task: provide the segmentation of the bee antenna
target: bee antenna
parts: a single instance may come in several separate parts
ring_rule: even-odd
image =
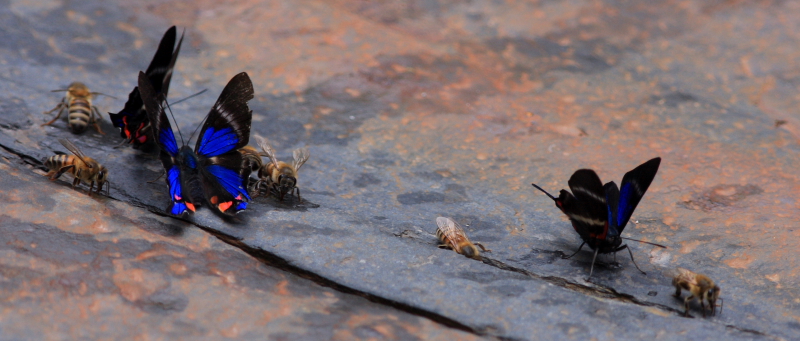
[[[118,98],[111,95],[106,94],[99,92],[91,92],[92,95],[101,95],[109,97],[114,99],[118,99]]]
[[[205,93],[208,89],[204,89],[196,93],[183,98],[177,101],[173,102],[173,105],[176,105],[182,102]]]
[[[58,89],[54,90],[51,90],[51,92],[62,92],[70,90],[68,89]]]
[[[175,126],[178,132],[181,139],[181,143],[184,145],[186,144],[185,140],[184,140],[180,129],[176,119],[175,118],[170,106],[166,98],[164,98],[164,102],[172,118],[173,122],[175,122]]]
[[[555,201],[557,201],[557,198],[552,195],[537,185],[533,183],[532,182],[532,186],[538,189],[549,197]]]
[[[640,240],[624,237],[620,237],[623,239],[629,240],[652,245],[663,248],[667,248],[666,246],[659,244],[648,242]]]

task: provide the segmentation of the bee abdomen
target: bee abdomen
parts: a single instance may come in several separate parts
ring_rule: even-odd
[[[69,126],[72,128],[73,132],[80,132],[84,130],[90,121],[92,112],[91,103],[89,100],[81,98],[76,98],[70,101],[68,118]]]
[[[448,244],[448,243],[444,234],[441,229],[437,229],[436,234],[438,241],[443,244]]]
[[[60,154],[49,157],[45,160],[44,164],[48,169],[52,170],[56,170],[73,164],[74,161],[71,155]]]

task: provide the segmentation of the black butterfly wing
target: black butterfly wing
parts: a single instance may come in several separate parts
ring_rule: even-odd
[[[132,90],[122,111],[116,114],[108,113],[113,125],[120,129],[120,135],[131,143],[136,148],[149,142],[149,135],[150,131],[148,118],[138,86]],[[176,38],[176,27],[172,26],[165,33],[153,58],[146,72],[147,77],[156,94],[162,94],[166,99],[173,70],[182,43],[183,33],[176,48],[173,52]]]
[[[166,99],[175,63],[179,53],[184,35],[182,34],[176,48],[175,46],[176,32],[176,27],[172,26],[164,34],[154,57],[147,69],[146,73],[157,94],[163,94]]]
[[[604,236],[607,230],[608,222],[607,204],[602,183],[597,175],[593,170],[587,169],[580,169],[574,173],[568,182],[570,188],[576,200],[567,207],[566,204],[564,211],[569,217],[573,224],[573,226],[580,235],[584,241]],[[592,242],[590,246],[594,247]]]
[[[181,168],[177,161],[179,152],[179,148],[172,129],[164,110],[164,98],[162,94],[157,94],[145,73],[140,72],[138,82],[140,91],[150,124],[151,134],[155,142],[161,149],[159,157],[166,172],[166,181],[168,185],[171,203],[169,212],[174,215],[182,215],[190,210],[195,211],[189,191],[186,187],[184,180],[181,176]]]
[[[633,212],[652,182],[658,170],[661,161],[660,157],[656,157],[638,166],[624,175],[619,192],[619,204],[616,210],[616,225],[620,234],[623,231]]]
[[[250,198],[247,192],[247,184],[251,170],[244,161],[238,150],[248,144],[252,117],[252,112],[246,103],[254,97],[253,85],[248,75],[243,72],[233,77],[225,87],[205,120],[195,147],[196,154],[204,160],[201,175],[201,182],[206,200],[221,212],[227,214],[236,213],[246,208],[247,202]]]

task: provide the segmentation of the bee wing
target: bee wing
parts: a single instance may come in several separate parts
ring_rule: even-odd
[[[299,171],[300,167],[309,159],[310,155],[310,154],[309,150],[305,147],[297,149],[296,148],[293,152],[293,167],[295,170],[295,172]]]
[[[436,221],[439,229],[443,232],[442,233],[446,238],[452,245],[451,245],[456,251],[460,253],[460,245],[462,240],[468,240],[464,231],[462,227],[456,222],[450,218],[446,217],[437,217]]]
[[[275,155],[275,151],[267,139],[259,135],[253,135],[258,144],[273,164],[276,169],[278,168],[278,161]]]
[[[680,281],[684,281],[688,283],[688,284],[697,285],[696,276],[697,274],[689,270],[682,268],[676,268],[667,271],[668,276],[669,276],[675,280]]]
[[[91,166],[85,159],[86,157],[81,150],[70,141],[62,138],[57,140],[66,148],[76,156],[87,165],[87,167],[91,168]]]

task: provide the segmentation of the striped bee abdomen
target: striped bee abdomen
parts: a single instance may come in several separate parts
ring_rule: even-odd
[[[79,133],[83,132],[91,121],[92,107],[90,100],[87,98],[72,98],[69,104],[69,109],[68,118],[69,126],[73,133]]]

